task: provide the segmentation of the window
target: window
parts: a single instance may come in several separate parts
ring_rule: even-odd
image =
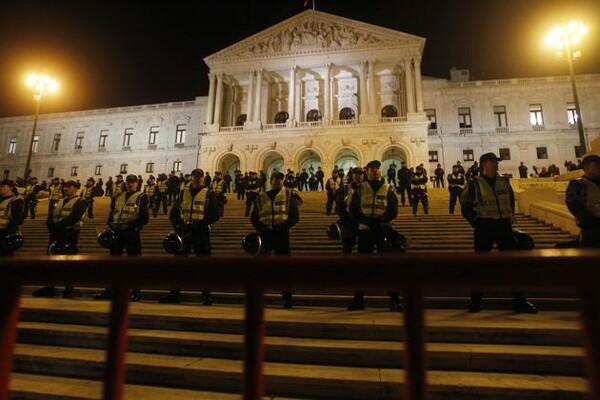
[[[73,166],[71,167],[70,176],[72,177],[76,177],[78,175],[77,172],[78,168],[77,166]]]
[[[243,126],[245,123],[247,119],[247,114],[241,114],[236,118],[236,122],[235,125],[238,126]]]
[[[429,151],[429,162],[438,162],[438,151]]]
[[[548,159],[547,147],[537,147],[536,150],[538,159]]]
[[[39,142],[39,136],[35,135],[33,140],[32,147],[32,153],[37,153],[38,146]]]
[[[48,168],[47,177],[50,178],[54,177],[54,173],[55,169],[54,167],[50,167]]]
[[[152,145],[156,145],[157,135],[159,131],[159,127],[157,126],[154,126],[150,127],[149,135],[148,144]]]
[[[286,123],[289,118],[289,116],[288,112],[284,111],[279,111],[275,116],[275,123],[277,124],[281,124]],[[237,126],[237,122],[236,120],[236,124]],[[243,124],[244,123],[240,124],[243,125]]]
[[[154,171],[154,163],[152,162],[148,162],[150,163],[146,163],[146,173],[153,173]]]
[[[84,136],[84,132],[78,132],[76,138],[75,145],[75,149],[78,150],[82,149],[82,145]]]
[[[17,143],[17,139],[18,138],[14,137],[10,139],[10,140],[8,148],[8,154],[14,154],[16,153]]]
[[[437,123],[436,110],[434,109],[426,109],[425,111],[427,119],[429,120],[429,125],[428,129],[433,130],[433,129],[437,129]]]
[[[121,164],[120,167],[120,174],[125,174],[127,173],[128,165],[129,164]]]
[[[508,148],[500,148],[499,151],[499,157],[503,160],[509,160],[511,159],[510,154],[510,149]]]
[[[339,119],[342,120],[351,120],[355,119],[355,113],[353,109],[348,107],[345,107],[341,109],[339,113]]]
[[[185,138],[187,125],[185,124],[178,124],[176,127],[175,144],[184,144],[185,142]]]
[[[392,105],[386,105],[381,111],[381,117],[384,118],[391,118],[398,117],[398,113],[397,108]],[[354,118],[354,114],[353,116],[352,120]],[[344,118],[339,118],[342,119]]]
[[[543,121],[542,106],[541,104],[531,104],[530,107],[530,119],[531,125],[535,126],[536,125],[544,125]]]
[[[182,168],[182,162],[180,161],[175,161],[173,164],[173,166],[172,171],[177,172],[181,172]]]
[[[52,149],[50,149],[54,152],[57,152],[59,149],[59,147],[61,139],[61,134],[59,133],[55,133],[54,136],[52,145]]]
[[[106,142],[108,135],[108,130],[101,130],[100,133],[99,141],[98,146],[100,148],[106,148]]]
[[[497,128],[507,127],[507,120],[506,107],[504,106],[494,106],[493,108],[495,123]]]
[[[102,165],[97,165],[95,166],[95,170],[94,174],[97,175],[102,175]]]
[[[568,123],[571,125],[577,125],[577,121],[578,117],[577,116],[577,112],[574,103],[569,102],[568,104],[567,102],[567,113]]]
[[[472,149],[465,149],[467,150],[463,150],[463,161],[474,161],[474,153]]]
[[[126,128],[124,132],[123,145],[124,148],[130,148],[131,144],[131,138],[133,134],[133,128]]]
[[[470,128],[472,127],[470,107],[459,107],[458,110],[459,127],[462,128]]]
[[[322,120],[322,116],[319,110],[315,109],[309,110],[306,116],[306,121],[309,122],[315,122],[320,121]]]

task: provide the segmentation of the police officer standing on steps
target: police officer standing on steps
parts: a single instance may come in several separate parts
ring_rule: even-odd
[[[352,168],[349,174],[350,179],[350,183],[341,187],[338,191],[336,202],[336,209],[340,218],[341,230],[342,252],[344,254],[350,254],[352,252],[357,240],[358,230],[358,222],[351,217],[349,213],[349,208],[357,185],[364,181],[364,172],[361,167]]]
[[[146,185],[144,189],[144,193],[148,196],[149,204],[149,208],[152,212],[154,218],[156,218],[158,214],[159,203],[157,191],[157,186],[155,178],[152,174],[147,181]]]
[[[581,164],[585,174],[581,177],[570,181],[566,191],[566,204],[570,212],[576,219],[577,223],[581,230],[581,247],[586,248],[600,248],[600,156],[594,154],[583,157]]]
[[[38,195],[40,190],[40,186],[37,181],[37,177],[31,177],[25,189],[24,196],[25,204],[25,208],[24,218],[25,220],[30,213],[31,220],[35,218],[38,201]]]
[[[24,219],[23,206],[24,201],[14,193],[15,183],[11,180],[2,180],[0,183],[0,241],[5,239],[8,235],[16,233],[18,230],[18,226],[22,224]],[[13,251],[0,245],[0,256],[9,256],[13,255]]]
[[[88,206],[86,201],[78,195],[77,183],[71,180],[64,183],[64,198],[56,204],[52,213],[48,216],[46,224],[48,230],[50,234],[49,243],[55,242],[57,246],[61,247],[66,250],[60,254],[74,255],[78,254],[78,244],[79,234],[83,224],[83,219]],[[36,290],[31,294],[35,297],[52,297],[58,294],[54,286],[46,286]],[[63,298],[69,298],[76,297],[77,293],[72,286],[66,286],[63,294]]]
[[[459,200],[466,183],[464,174],[459,171],[458,165],[454,165],[452,168],[452,173],[449,174],[447,178],[448,182],[448,187],[450,196],[449,205],[449,213],[454,214],[455,207],[457,200]]]
[[[397,173],[398,183],[396,190],[401,197],[401,203],[403,207],[406,205],[405,200],[405,192],[408,199],[409,206],[412,206],[412,190],[411,186],[412,172],[407,166],[406,162],[402,160],[401,166]]]
[[[113,185],[112,198],[115,198],[119,196],[122,192],[126,191],[126,187],[125,183],[121,174],[120,174],[116,176],[116,180]]]
[[[183,250],[178,255],[188,256],[192,249],[197,256],[207,256],[211,255],[210,234],[210,225],[218,220],[220,215],[217,194],[212,190],[204,185],[204,172],[200,169],[194,169],[191,174],[193,182],[182,191],[180,203],[172,208],[169,218],[177,234],[181,237],[191,234],[191,238],[184,240]],[[169,294],[159,299],[159,303],[179,303],[181,300],[180,289],[173,289]],[[213,305],[210,291],[202,290],[202,305]]]
[[[249,176],[245,183],[246,206],[245,213],[246,218],[250,215],[251,208],[259,194],[260,188],[260,181],[258,177],[256,172],[250,170]]]
[[[295,197],[291,190],[283,187],[284,174],[280,172],[272,174],[270,182],[272,189],[266,192],[261,192],[255,202],[254,208],[251,217],[251,222],[258,232],[263,243],[261,254],[290,255],[290,242],[289,231],[299,220],[299,212]],[[292,308],[293,304],[291,291],[283,291],[282,295],[284,308]]]
[[[411,181],[412,197],[413,215],[416,216],[418,208],[419,202],[422,203],[425,214],[428,214],[429,210],[427,187],[428,178],[422,166],[420,165],[416,167],[415,173],[412,176]]]
[[[224,216],[224,211],[225,205],[227,201],[225,194],[225,183],[222,177],[222,173],[219,171],[214,172],[214,178],[211,183],[210,188],[214,193],[217,199],[218,208],[219,212],[219,216]]]
[[[88,205],[87,212],[87,216],[89,220],[94,218],[93,212],[93,208],[95,193],[95,180],[91,177],[87,179],[86,184],[82,192],[82,196],[86,201]]]
[[[149,218],[148,211],[148,196],[138,190],[138,180],[135,175],[131,174],[126,176],[126,190],[112,199],[107,225],[117,234],[118,238],[117,242],[110,250],[110,255],[123,255],[125,250],[128,256],[140,256],[142,253],[140,233],[143,226],[147,224]],[[109,290],[105,290],[94,295],[94,299],[98,300],[103,299],[107,299],[111,296]],[[132,290],[131,297],[131,301],[139,301],[141,297],[141,291],[136,288]]]
[[[335,169],[332,171],[332,175],[327,181],[325,188],[327,194],[326,211],[326,215],[331,215],[333,206],[336,198],[337,191],[342,186],[342,181],[339,177],[338,171],[339,170]]]
[[[358,184],[351,200],[349,210],[350,217],[358,222],[358,253],[373,253],[376,248],[378,253],[384,252],[384,237],[382,225],[389,224],[396,218],[398,211],[398,200],[392,187],[382,179],[381,162],[377,160],[373,160],[366,165],[366,181]],[[352,302],[347,309],[351,311],[364,309],[364,292],[356,291]],[[400,300],[399,293],[395,291],[389,291],[389,310],[394,311],[402,311],[402,306]]]
[[[51,215],[54,207],[62,197],[63,193],[62,183],[61,185],[59,177],[54,177],[52,180],[50,185],[48,189],[49,191],[48,215]]]
[[[485,153],[480,157],[481,175],[475,175],[467,184],[467,188],[463,191],[461,205],[462,214],[474,229],[474,248],[476,252],[481,251],[490,252],[495,242],[500,251],[515,249],[515,240],[513,234],[513,224],[515,204],[514,194],[508,179],[497,174],[500,160],[494,153]],[[514,311],[518,313],[537,313],[536,307],[528,301],[523,292],[513,292],[514,298]],[[467,308],[469,312],[475,313],[480,311],[482,307],[482,292],[474,290],[471,294],[471,300]]]

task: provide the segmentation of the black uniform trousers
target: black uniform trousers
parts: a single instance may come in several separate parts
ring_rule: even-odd
[[[37,205],[38,203],[37,199],[26,199],[25,202],[24,215],[24,219],[27,219],[28,215],[28,213],[31,217],[31,219],[35,219]]]
[[[119,239],[117,245],[110,249],[110,255],[122,255],[126,252],[128,256],[137,256],[142,254],[140,231],[133,228],[129,228],[119,232]]]
[[[409,183],[407,183],[399,182],[399,183],[396,189],[397,192],[400,196],[400,201],[403,207],[404,205],[405,207],[405,191],[407,196],[409,205],[412,206],[413,202],[412,197],[412,189]]]
[[[259,234],[263,242],[260,255],[266,255],[270,254],[281,255],[289,255],[291,251],[290,247],[289,230],[279,230],[275,231],[266,229],[260,231]],[[282,295],[284,302],[289,301],[291,304],[292,291],[288,290],[283,290]]]
[[[193,251],[196,256],[208,256],[211,254],[210,235],[210,229],[208,225],[201,223],[197,223],[192,225],[191,241],[184,241],[184,246],[181,252],[176,255],[176,257],[187,256]],[[202,289],[202,298],[209,298],[211,294],[209,290],[205,289]]]
[[[246,191],[246,203],[245,216],[249,216],[251,211],[251,209],[259,193],[251,191]]]
[[[457,199],[460,203],[460,197],[462,193],[463,190],[464,189],[458,186],[450,186],[449,189],[450,198],[449,205],[449,212],[450,214],[454,214],[455,208],[457,201]]]
[[[426,215],[429,212],[428,195],[426,191],[422,189],[413,189],[412,193],[413,195],[412,205],[413,209],[413,214],[416,215],[418,208],[419,202],[421,202],[423,206],[424,212]]]
[[[333,206],[335,202],[336,197],[336,193],[332,191],[328,191],[327,193],[326,212],[327,215],[331,215]]]
[[[515,243],[512,231],[512,222],[508,219],[487,219],[476,219],[474,228],[474,250],[477,252],[490,252],[492,249],[495,242],[499,251],[515,250]],[[525,294],[521,291],[511,290],[516,303],[526,302]],[[471,302],[482,302],[483,292],[479,291],[471,291]]]
[[[358,247],[357,249],[358,253],[366,254],[370,254],[377,250],[377,253],[384,253],[384,246],[383,248],[384,239],[383,234],[381,230],[367,229],[359,229],[357,235]],[[387,292],[391,299],[397,300],[399,297],[399,292],[391,290]],[[364,291],[356,291],[354,296],[364,296]]]

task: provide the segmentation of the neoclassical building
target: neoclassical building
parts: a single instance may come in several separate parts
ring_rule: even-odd
[[[469,80],[468,70],[453,70],[449,79],[421,76],[421,61],[425,44],[424,38],[313,10],[308,10],[205,58],[209,71],[209,93],[190,101],[42,115],[37,129],[31,166],[32,174],[43,180],[52,176],[86,178],[90,176],[106,178],[121,173],[146,175],[174,171],[188,172],[198,166],[209,171],[307,169],[321,167],[328,173],[335,166],[346,168],[364,164],[373,159],[382,159],[385,170],[390,163],[424,164],[432,170],[440,162],[448,171],[457,160],[469,165],[484,152],[493,151],[503,156],[502,171],[515,174],[520,161],[540,167],[576,159],[579,141],[572,92],[568,77],[549,77],[479,81]],[[0,118],[0,172],[11,178],[23,175],[33,117]],[[582,119],[587,139],[591,141],[600,134],[600,74],[577,76]]]

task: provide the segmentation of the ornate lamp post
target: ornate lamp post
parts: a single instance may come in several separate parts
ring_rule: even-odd
[[[576,21],[571,21],[564,25],[559,25],[555,26],[546,38],[545,43],[548,46],[555,47],[558,58],[566,57],[568,64],[571,84],[576,114],[576,119],[580,143],[580,150],[582,156],[587,150],[577,91],[574,73],[573,61],[577,59],[581,56],[581,52],[575,49],[583,36],[588,32],[588,26]]]
[[[41,100],[43,96],[55,92],[58,88],[58,82],[54,79],[46,75],[42,75],[33,73],[27,77],[26,84],[34,90],[33,98],[36,105],[34,121],[27,158],[24,175],[24,180],[29,179],[31,158],[33,151],[33,144],[38,121]]]

